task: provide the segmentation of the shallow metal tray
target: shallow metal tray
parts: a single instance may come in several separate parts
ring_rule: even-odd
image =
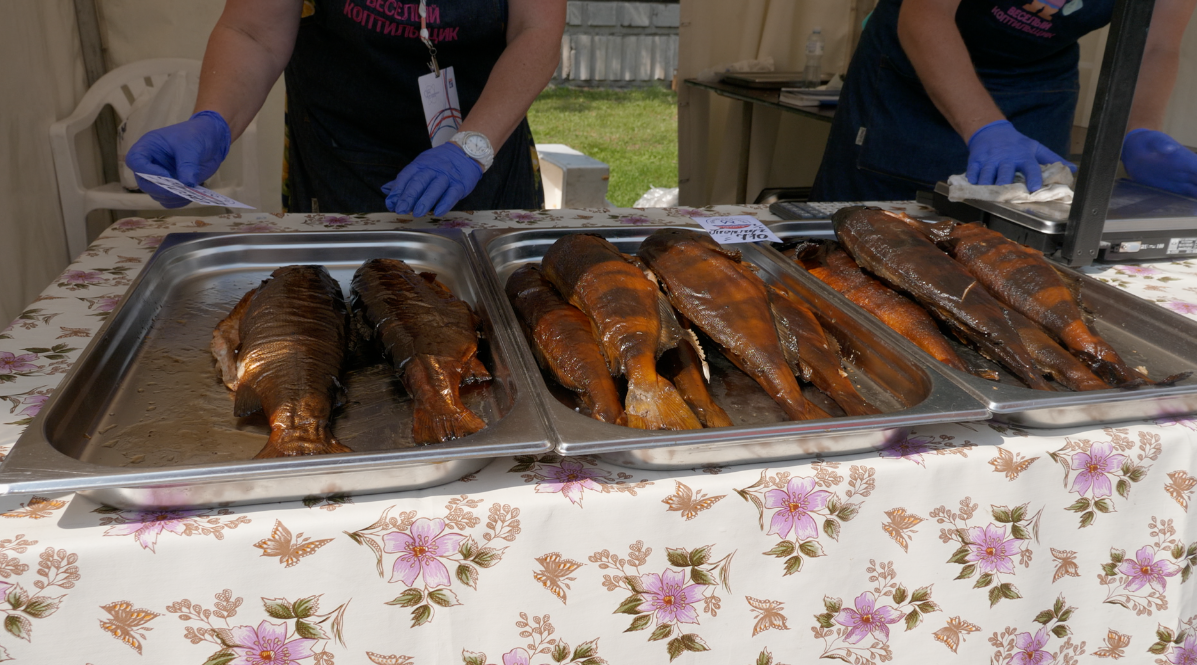
[[[793,269],[766,257],[755,245],[740,245],[745,260],[757,265],[764,280],[787,287],[811,303],[825,325],[836,334],[850,359],[849,375],[865,397],[887,413],[874,416],[837,418],[798,422],[786,421],[780,408],[753,380],[735,368],[714,349],[706,349],[711,369],[711,392],[737,426],[681,432],[640,430],[599,422],[574,411],[564,401],[573,394],[550,388],[556,382],[530,371],[559,452],[569,455],[594,454],[619,465],[649,469],[670,469],[763,462],[820,455],[844,454],[882,448],[904,437],[912,426],[934,423],[984,420],[989,413],[976,401],[936,372],[929,372],[897,350],[884,333],[878,334],[787,274]],[[534,357],[502,288],[510,274],[523,263],[539,262],[550,245],[563,235],[581,232],[601,235],[630,255],[655,228],[618,227],[585,229],[477,230],[470,232],[472,250],[476,251],[497,304],[495,311],[510,322],[501,328],[513,335],[513,345],[529,368],[536,368]],[[827,409],[842,413],[826,396],[809,386],[806,395]]]
[[[899,338],[904,352],[930,365],[986,404],[996,420],[1024,427],[1047,428],[1100,425],[1125,421],[1167,417],[1197,412],[1197,374],[1175,386],[1122,390],[1074,392],[1057,385],[1060,392],[1032,391],[999,365],[988,360],[949,336],[949,341],[968,365],[997,371],[1001,379],[997,383],[955,370],[941,363],[904,338]],[[1094,327],[1131,366],[1145,366],[1151,378],[1159,379],[1184,371],[1197,371],[1197,322],[1061,265],[1056,269],[1080,278],[1082,305],[1094,314]],[[783,222],[768,224],[781,239],[789,241],[805,238],[834,239],[831,222],[804,222],[798,225]],[[800,272],[828,299],[868,321],[872,327],[888,329],[884,324],[805,271]],[[787,261],[770,247],[767,252]]]
[[[552,447],[525,370],[492,324],[492,316],[460,232],[368,232],[251,234],[197,233],[169,235],[43,409],[24,432],[0,468],[0,494],[74,491],[115,507],[189,507],[268,502],[339,493],[359,494],[426,487],[451,481],[478,470],[496,456],[543,453]],[[453,442],[418,446],[410,440],[410,400],[386,366],[365,367],[346,374],[347,403],[334,412],[334,433],[356,453],[270,460],[251,460],[267,439],[268,426],[262,414],[240,419],[232,416],[232,394],[219,382],[208,347],[212,330],[244,293],[281,265],[324,264],[347,293],[353,272],[365,260],[377,257],[401,258],[418,270],[432,270],[455,294],[472,304],[483,320],[485,339],[480,345],[480,357],[494,376],[493,381],[463,392],[463,398],[490,423],[486,430]]]

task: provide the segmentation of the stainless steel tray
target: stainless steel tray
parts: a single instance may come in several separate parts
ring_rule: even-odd
[[[365,232],[252,234],[196,233],[169,235],[0,467],[0,494],[74,491],[115,507],[186,507],[268,502],[339,493],[359,494],[426,487],[451,481],[481,469],[492,457],[545,452],[552,447],[527,374],[493,324],[492,314],[460,232]],[[479,354],[495,379],[462,395],[490,424],[484,431],[449,443],[417,446],[410,439],[410,405],[392,371],[379,365],[347,374],[348,403],[334,413],[334,433],[357,453],[252,461],[269,428],[261,415],[238,419],[232,415],[232,394],[218,381],[208,347],[212,329],[240,298],[279,265],[324,264],[347,292],[354,269],[374,256],[402,259],[418,270],[432,270],[455,294],[473,305],[483,320],[485,338]]]
[[[884,333],[878,334],[790,276],[792,269],[767,257],[755,246],[742,244],[744,259],[760,267],[764,280],[787,287],[810,302],[826,326],[838,335],[852,359],[849,374],[862,393],[886,413],[868,417],[846,417],[800,422],[786,421],[779,407],[754,381],[734,368],[719,353],[709,349],[712,394],[738,426],[682,432],[640,430],[603,423],[575,412],[562,401],[569,393],[554,395],[543,375],[530,371],[559,452],[566,455],[595,454],[615,464],[646,469],[668,469],[764,462],[820,455],[844,454],[882,448],[905,436],[911,426],[940,422],[984,420],[989,414],[977,401],[939,375],[908,359]],[[628,254],[634,253],[654,228],[617,227],[584,229],[478,230],[470,232],[471,245],[483,265],[482,271],[498,304],[494,309],[509,322],[501,328],[513,336],[512,343],[530,369],[536,367],[531,350],[502,288],[511,272],[526,262],[539,262],[550,245],[563,235],[581,232],[601,235]],[[840,410],[821,393],[810,387],[807,395],[828,409]]]
[[[985,404],[997,420],[1024,427],[1047,428],[1100,425],[1124,421],[1166,417],[1197,412],[1197,375],[1173,386],[1123,390],[1073,392],[1061,387],[1061,392],[1048,392],[1029,389],[1001,367],[949,337],[950,341],[968,365],[997,371],[1001,380],[995,383],[948,367],[903,338],[899,338],[904,353],[917,358],[942,373]],[[1122,290],[1061,266],[1057,268],[1080,279],[1083,305],[1094,314],[1096,329],[1131,366],[1145,366],[1151,378],[1159,379],[1184,371],[1197,371],[1197,323]],[[768,225],[783,240],[806,238],[834,239],[831,221],[795,224],[781,222]],[[801,271],[813,287],[838,306],[868,320],[872,327],[888,329],[884,324],[809,274]],[[768,253],[783,261],[788,260],[769,247]]]

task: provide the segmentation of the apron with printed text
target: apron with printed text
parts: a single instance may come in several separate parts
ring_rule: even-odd
[[[306,4],[293,53],[285,71],[287,99],[287,140],[285,204],[289,212],[385,212],[383,187],[420,153],[431,148],[417,79],[431,72],[429,51],[419,37],[419,0],[320,0]],[[507,0],[427,0],[427,24],[441,68],[453,66],[463,118],[469,115],[506,45]],[[502,146],[497,146],[495,159],[474,190],[453,207],[457,210],[543,208],[543,194],[531,131],[525,117]]]
[[[936,182],[967,170],[968,146],[933,104],[899,42],[897,28],[902,0],[881,0],[868,22],[852,60],[811,197],[812,201],[913,200],[918,189],[931,190]],[[961,0],[955,19],[981,83],[1017,130],[1063,156],[1069,155],[1070,134],[1078,96],[1079,38],[1111,21],[1114,0]]]

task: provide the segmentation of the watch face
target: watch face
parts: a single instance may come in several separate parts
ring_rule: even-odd
[[[465,147],[468,152],[472,154],[477,154],[481,155],[487,153],[487,143],[485,138],[475,135],[471,135],[465,138]]]

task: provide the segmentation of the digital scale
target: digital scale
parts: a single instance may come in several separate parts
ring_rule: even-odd
[[[1197,200],[1146,186],[1120,178],[1114,184],[1102,229],[1097,260],[1111,262],[1137,260],[1185,258],[1197,255]],[[971,200],[952,202],[947,199],[947,184],[940,182],[929,204],[941,214],[966,222],[978,221],[1016,241],[1051,255],[1061,248],[1067,233],[1071,205],[1059,202],[1027,203],[1019,204]]]

